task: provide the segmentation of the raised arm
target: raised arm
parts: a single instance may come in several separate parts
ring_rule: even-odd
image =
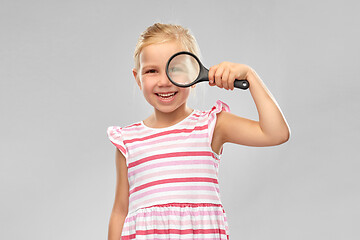
[[[209,75],[210,80],[209,84],[213,86],[217,85],[218,87],[233,90],[233,83],[235,79],[247,79],[250,85],[249,89],[256,105],[259,116],[259,121],[256,121],[240,117],[231,113],[223,111],[218,114],[218,119],[215,126],[214,135],[217,134],[217,139],[221,139],[222,143],[228,142],[250,146],[270,146],[282,144],[288,140],[290,136],[290,129],[275,99],[260,78],[252,68],[247,65],[227,62],[223,62],[210,68]],[[216,82],[211,82],[212,80]]]

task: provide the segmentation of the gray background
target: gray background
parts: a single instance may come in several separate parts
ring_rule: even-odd
[[[278,102],[291,128],[291,139],[281,146],[258,148],[225,143],[220,170],[220,181],[222,201],[228,217],[231,239],[262,240],[359,239],[360,212],[358,138],[359,98],[356,93],[359,86],[359,62],[360,22],[358,1],[268,1],[120,1],[108,0],[96,1],[74,0],[53,1],[45,0],[20,1],[2,0],[0,4],[0,122],[0,178],[0,210],[0,239],[106,239],[108,224],[115,193],[115,174],[114,147],[107,138],[106,130],[109,125],[123,126],[146,118],[153,110],[136,86],[131,72],[133,65],[132,55],[139,34],[156,21],[181,24],[191,29],[200,44],[204,65],[211,66],[225,60],[247,64],[255,69]],[[258,121],[256,108],[249,91],[229,91],[204,84],[198,84],[196,94],[189,99],[189,107],[207,110],[219,99],[227,103],[234,114]]]

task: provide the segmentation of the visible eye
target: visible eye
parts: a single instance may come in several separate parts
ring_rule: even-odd
[[[145,74],[150,73],[156,73],[156,70],[154,69],[149,69],[145,71]]]
[[[169,72],[183,72],[184,70],[180,67],[173,67],[169,69]]]

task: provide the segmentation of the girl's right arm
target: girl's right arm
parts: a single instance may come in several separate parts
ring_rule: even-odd
[[[109,225],[108,236],[108,240],[120,240],[121,238],[122,229],[124,224],[125,219],[128,213],[129,197],[129,185],[128,181],[126,160],[122,153],[116,148],[115,158],[116,162],[116,167],[117,179],[116,188],[115,199],[110,219]]]

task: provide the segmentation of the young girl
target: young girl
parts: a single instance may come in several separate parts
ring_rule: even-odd
[[[199,56],[199,50],[195,38],[182,26],[158,23],[149,27],[140,37],[134,53],[135,66],[133,74],[138,85],[148,103],[154,108],[154,113],[144,120],[124,127],[110,126],[107,130],[108,137],[116,147],[116,157],[117,179],[115,199],[109,225],[108,240],[130,239],[229,239],[229,229],[225,211],[221,202],[218,180],[218,172],[223,144],[227,142],[251,146],[267,146],[278,145],[287,141],[289,137],[289,128],[275,100],[253,69],[247,65],[228,62],[223,62],[209,69],[209,85],[233,91],[235,79],[247,79],[250,85],[249,89],[255,102],[259,115],[259,121],[254,121],[232,114],[227,104],[218,99],[210,110],[204,111],[190,108],[186,103],[192,88],[181,88],[172,84],[167,77],[165,67],[168,59],[177,52],[187,50]]]

